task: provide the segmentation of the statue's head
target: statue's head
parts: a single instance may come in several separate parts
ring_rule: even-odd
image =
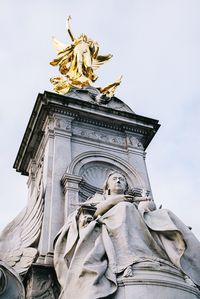
[[[104,193],[109,194],[107,195],[116,194],[126,194],[126,193],[128,190],[128,184],[125,176],[121,173],[117,171],[114,171],[109,174],[104,184]]]

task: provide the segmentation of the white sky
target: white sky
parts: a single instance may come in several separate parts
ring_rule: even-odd
[[[147,150],[147,165],[154,197],[157,204],[170,209],[188,225],[192,226],[195,234],[200,240],[200,223],[199,218],[200,198],[198,189],[200,185],[199,123],[200,119],[200,0],[103,0],[99,1],[89,0],[46,0],[22,1],[0,0],[0,34],[1,38],[0,63],[1,68],[0,75],[1,96],[0,105],[1,144],[0,153],[0,197],[1,205],[0,228],[4,227],[25,206],[27,193],[26,184],[26,178],[17,173],[12,168],[18,150],[29,118],[38,93],[47,90],[52,90],[49,78],[58,74],[57,69],[50,66],[49,62],[55,55],[51,42],[51,36],[55,36],[63,42],[69,41],[65,28],[66,17],[70,14],[72,18],[72,30],[75,36],[85,33],[90,37],[98,41],[102,54],[112,53],[114,58],[99,70],[100,78],[97,85],[110,83],[123,74],[123,81],[115,95],[126,103],[138,114],[158,119],[162,125]]]

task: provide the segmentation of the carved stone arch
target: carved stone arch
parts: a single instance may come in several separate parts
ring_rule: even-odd
[[[107,176],[110,172],[115,170],[119,171],[125,175],[127,179],[129,186],[131,190],[136,192],[141,189],[145,188],[145,184],[143,180],[134,167],[125,160],[107,152],[97,151],[89,151],[79,155],[72,161],[67,170],[65,175],[71,175],[74,177],[78,177],[82,178],[79,184],[79,201],[84,201],[90,196],[97,192],[102,192],[102,187]]]

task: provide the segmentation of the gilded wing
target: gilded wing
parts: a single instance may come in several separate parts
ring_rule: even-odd
[[[113,82],[106,86],[98,88],[100,91],[102,93],[108,96],[109,97],[113,97],[116,89],[120,84],[121,83],[122,75],[119,79]]]
[[[18,216],[10,223],[4,229],[0,236],[0,260],[4,261],[10,266],[14,268],[19,274],[26,272],[36,258],[38,252],[36,248],[35,249],[41,230],[44,208],[44,189],[42,184],[40,182],[40,187],[35,190],[32,195],[30,199],[26,208],[20,212]]]
[[[61,73],[61,74],[66,75],[69,70],[69,67],[73,57],[73,53],[74,45],[67,46],[58,41],[57,39],[53,38],[53,42],[54,46],[56,49],[57,54],[56,58],[51,61],[50,64],[50,65],[55,66],[59,65],[59,69]]]
[[[56,50],[57,53],[64,51],[67,47],[66,45],[58,40],[54,37],[52,37],[52,41],[53,45]]]
[[[93,70],[96,70],[97,69],[111,58],[112,58],[113,55],[111,54],[107,54],[109,55],[99,55],[95,58],[92,60],[92,66]]]
[[[52,78],[51,77],[50,81],[54,86],[54,91],[55,91],[60,94],[64,94],[68,92],[70,89],[72,85],[70,83],[68,79],[69,78],[67,78],[63,76],[60,76]]]

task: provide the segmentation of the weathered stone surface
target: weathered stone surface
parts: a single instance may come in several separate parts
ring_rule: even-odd
[[[18,274],[22,275],[26,273],[31,265],[36,259],[38,254],[38,243],[40,236],[43,222],[44,208],[44,197],[43,178],[43,174],[42,167],[38,167],[40,168],[36,179],[31,170],[31,176],[33,180],[32,184],[34,185],[34,189],[32,185],[29,193],[30,196],[27,205],[4,229],[1,233],[0,238],[0,259],[13,268]]]
[[[138,299],[143,298],[153,299],[158,298],[166,299],[170,298],[183,299],[195,299],[200,298],[200,293],[198,289],[182,272],[177,269],[172,267],[168,264],[164,264],[159,261],[153,263],[149,261],[147,262],[142,262],[131,266],[131,272],[129,276],[121,275],[121,277],[118,277],[118,289],[115,295],[110,298],[117,299],[132,299],[134,293],[134,298]]]
[[[51,267],[45,266],[43,265],[33,264],[25,280],[26,292],[26,299],[57,299],[59,295],[60,291],[59,284],[58,284],[54,269]]]
[[[16,271],[7,265],[3,262],[0,261],[0,298],[3,299],[25,299],[25,291],[20,277]]]
[[[73,90],[64,96],[48,92],[39,95],[32,113],[14,165],[15,169],[28,177],[28,203],[32,202],[31,199],[41,199],[40,204],[33,204],[33,210],[38,211],[37,217],[40,221],[38,226],[33,224],[32,229],[37,231],[37,236],[32,243],[33,247],[38,251],[38,257],[36,263],[32,265],[24,281],[26,289],[26,298],[33,299],[54,298],[67,299],[65,291],[59,296],[59,288],[53,265],[54,253],[54,240],[61,228],[69,220],[69,216],[74,210],[78,213],[73,223],[78,231],[76,236],[71,235],[80,247],[84,244],[86,249],[90,247],[90,242],[80,241],[85,231],[94,224],[96,230],[91,234],[93,242],[97,233],[101,238],[105,238],[105,229],[109,225],[111,209],[98,214],[98,206],[94,221],[92,212],[87,214],[87,209],[78,209],[82,203],[97,192],[99,197],[103,198],[104,194],[102,187],[104,181],[111,171],[116,171],[126,178],[130,189],[125,192],[135,197],[143,193],[152,197],[145,161],[145,151],[159,127],[158,121],[135,114],[131,109],[120,100],[114,97],[110,100],[103,98],[94,88],[81,90]],[[175,233],[168,239],[170,246],[165,247],[166,243],[157,232],[151,220],[156,218],[148,217],[148,212],[155,210],[155,205],[152,200],[148,203],[135,204],[131,208],[135,217],[126,217],[130,207],[127,202],[127,198],[121,193],[121,206],[115,205],[119,216],[113,215],[114,220],[124,217],[121,222],[121,226],[125,225],[127,229],[120,239],[117,252],[126,252],[121,260],[123,265],[120,271],[115,271],[110,275],[110,266],[105,269],[115,282],[115,292],[108,292],[110,299],[159,298],[165,299],[172,298],[194,299],[199,297],[199,291],[189,277],[184,276],[176,258],[187,249],[191,250],[192,245],[185,249],[183,240]],[[124,237],[130,226],[135,229],[135,234],[130,232],[132,240],[131,246],[139,255],[139,261],[137,254],[134,260],[124,266],[123,261],[130,259],[129,245],[123,247]],[[89,290],[87,283],[83,283],[83,288],[72,289],[75,295],[71,298],[96,298],[95,296],[88,297],[85,290]],[[76,269],[70,278],[66,271],[60,275],[58,270],[57,275],[63,286],[68,280],[72,281],[77,275]],[[106,252],[100,261],[100,266],[110,265],[117,260],[110,254],[111,260],[106,260]],[[144,265],[140,259],[143,248],[150,256],[150,265],[146,260]],[[73,256],[76,245],[71,248],[69,259],[60,264],[65,267],[70,265],[70,260]],[[167,261],[171,264],[163,266],[157,260],[161,250],[161,260]],[[110,214],[103,219],[108,224],[100,222],[104,212]],[[67,230],[62,229],[60,233],[65,239]],[[145,246],[136,248],[137,244],[141,244],[143,240]],[[175,247],[179,252],[173,251],[172,241],[174,241]],[[169,213],[169,217],[174,221],[173,215]],[[155,232],[153,241],[150,234]],[[79,248],[75,254],[83,252]],[[109,246],[103,239],[107,250]],[[138,219],[139,227],[134,223]],[[104,226],[104,235],[100,230]],[[83,259],[87,256],[84,250]],[[27,220],[27,212],[23,218]],[[131,219],[129,225],[125,222]],[[96,244],[102,247],[102,242]],[[26,270],[31,266],[26,264]],[[133,235],[138,237],[136,242]],[[83,278],[87,273],[87,266]],[[75,264],[80,269],[81,265]],[[94,273],[98,272],[94,267]],[[102,274],[102,280],[106,276]],[[104,198],[105,202],[109,198]],[[79,296],[77,291],[81,292]],[[111,234],[108,238],[112,238]]]
[[[53,242],[56,235],[64,223],[67,216],[76,209],[79,202],[83,202],[97,191],[101,192],[101,186],[108,173],[112,170],[119,170],[126,175],[130,188],[138,192],[145,188],[150,194],[151,190],[145,163],[145,150],[159,127],[158,121],[145,117],[136,114],[121,101],[115,98],[110,101],[98,102],[93,98],[95,90],[77,90],[64,96],[49,92],[39,95],[32,113],[20,148],[14,166],[17,171],[29,176],[28,182],[29,190],[29,198],[34,191],[38,182],[41,178],[40,166],[43,170],[42,179],[45,192],[45,198],[42,231],[38,241],[39,261],[47,264],[52,264]]]
[[[129,189],[125,176],[117,170],[109,174],[104,186],[104,194],[96,194],[74,213],[70,215],[68,220],[59,233],[55,242],[54,261],[55,269],[62,289],[60,299],[72,299],[76,296],[82,299],[99,298],[106,298],[110,296],[114,299],[149,298],[154,298],[158,294],[165,299],[174,297],[191,299],[200,297],[199,286],[200,262],[196,252],[200,252],[200,244],[189,229],[172,213],[167,210],[156,210],[156,206],[150,197],[135,197],[128,194]],[[151,291],[151,295],[147,294]]]

